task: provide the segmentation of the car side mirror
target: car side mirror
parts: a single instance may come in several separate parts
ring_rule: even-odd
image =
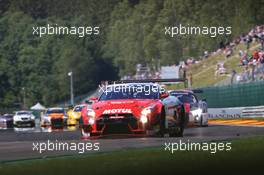
[[[90,97],[89,99],[85,100],[85,103],[88,104],[92,104],[99,99],[96,97]]]
[[[96,97],[91,97],[87,100],[92,101],[97,101],[99,99]]]
[[[161,99],[166,98],[169,96],[169,93],[162,93],[160,96]]]

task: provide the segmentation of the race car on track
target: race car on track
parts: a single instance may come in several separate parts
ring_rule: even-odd
[[[82,135],[84,138],[88,138],[92,136],[100,136],[110,134],[121,134],[144,135],[150,135],[163,137],[166,132],[171,136],[182,136],[185,125],[188,121],[185,117],[184,105],[175,97],[168,97],[169,94],[159,85],[155,83],[126,83],[122,84],[107,85],[104,91],[94,103],[85,107],[82,111]]]
[[[68,117],[67,121],[67,125],[77,125],[79,122],[80,116],[81,118],[81,113],[82,109],[87,105],[84,104],[80,104],[82,105],[76,105],[73,109],[68,111],[67,113]]]
[[[66,124],[67,120],[67,115],[64,109],[65,108],[56,107],[54,108],[48,108],[46,112],[42,117],[41,115],[41,126],[64,126]]]
[[[11,114],[5,114],[1,116],[0,117],[0,129],[5,129],[14,127],[13,126],[13,115]]]
[[[34,127],[35,125],[35,117],[32,113],[31,111],[17,111],[14,116],[13,119],[13,125],[17,127],[22,126],[27,126]]]
[[[168,93],[172,96],[178,97],[179,100],[184,104],[186,113],[188,113],[189,120],[189,124],[192,124],[200,126],[208,126],[208,114],[207,103],[203,100],[198,100],[198,99],[194,92],[190,90],[173,90]]]

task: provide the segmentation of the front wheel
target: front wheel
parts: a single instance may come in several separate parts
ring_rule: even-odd
[[[30,127],[35,127],[35,122],[31,122],[30,125]]]
[[[183,104],[178,112],[178,125],[176,125],[173,127],[169,129],[169,136],[172,137],[183,137],[183,134],[187,119],[185,118],[187,118]]]
[[[200,123],[200,127],[207,127],[208,126],[208,122],[206,123],[204,122],[204,118],[205,117],[201,116]]]
[[[82,137],[83,137],[87,138],[91,136],[90,132],[88,132],[84,129],[82,127],[81,131]]]
[[[158,135],[161,137],[164,137],[165,131],[165,118],[166,116],[165,111],[166,110],[162,109],[160,120],[159,127],[159,131]]]
[[[182,127],[178,127],[174,129],[173,128],[170,132],[169,130],[169,136],[172,137],[183,137],[184,128]]]
[[[88,138],[92,136],[91,132],[91,128],[90,127],[86,125],[82,125],[81,130],[81,134],[83,138]]]

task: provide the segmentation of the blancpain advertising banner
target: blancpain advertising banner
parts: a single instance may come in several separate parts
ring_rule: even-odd
[[[243,108],[209,108],[208,110],[209,118],[213,119],[220,118],[241,118],[242,116],[242,114]]]

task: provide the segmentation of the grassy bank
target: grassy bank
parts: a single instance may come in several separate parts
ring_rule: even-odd
[[[243,67],[239,66],[238,65],[240,61],[239,55],[238,54],[239,50],[246,50],[246,46],[244,44],[240,44],[234,48],[232,56],[227,59],[223,53],[218,54],[210,56],[206,59],[201,60],[198,64],[191,65],[189,68],[189,72],[192,73],[193,82],[192,87],[195,88],[212,86],[221,81],[227,79],[225,78],[231,77],[231,73],[234,69],[237,73],[241,73],[243,69]],[[215,69],[218,62],[224,62],[224,66],[226,69],[227,73],[223,75],[221,75],[215,76]],[[253,44],[252,44],[249,50],[249,54],[250,54],[256,49],[260,47],[260,45],[255,43]],[[184,88],[183,84],[179,84],[177,85],[169,86],[168,89],[180,89]]]

